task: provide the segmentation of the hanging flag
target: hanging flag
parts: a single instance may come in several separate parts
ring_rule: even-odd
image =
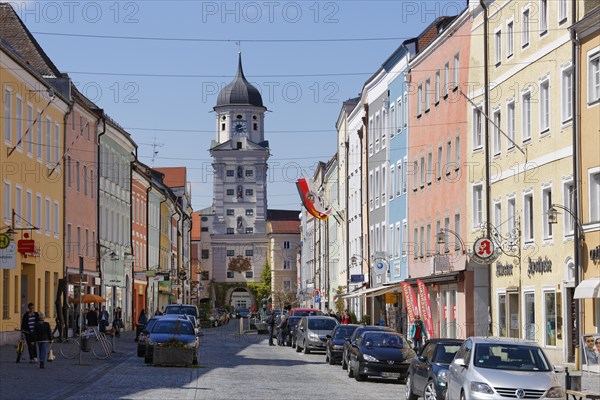
[[[422,320],[424,321],[426,329],[427,329],[428,337],[433,337],[434,333],[434,328],[431,310],[430,300],[427,288],[425,284],[421,279],[417,279],[418,293],[419,291],[420,307]]]
[[[320,220],[326,220],[331,212],[331,208],[326,206],[324,200],[315,188],[313,180],[310,178],[299,178],[296,183],[297,188],[304,206],[309,213]]]
[[[413,289],[410,284],[406,282],[402,282],[403,293],[406,306],[409,323],[413,323],[415,315],[419,314],[417,300],[416,296]]]

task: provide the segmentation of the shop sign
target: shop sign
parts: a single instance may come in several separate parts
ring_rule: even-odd
[[[504,264],[500,262],[496,262],[496,275],[497,277],[504,276],[512,276],[513,274],[513,264],[509,264],[509,263]]]
[[[529,256],[528,261],[528,276],[530,277],[536,273],[543,274],[548,272],[552,272],[552,261],[548,259],[549,258],[545,256],[543,260],[541,256],[536,260],[532,260]]]
[[[352,282],[350,283],[359,283],[364,282],[364,274],[353,274],[355,275],[351,275],[350,281]]]
[[[592,260],[593,263],[599,262],[600,260],[600,245],[597,246],[589,252],[590,260]]]
[[[386,293],[385,296],[385,300],[386,304],[396,304],[397,302],[397,294],[395,293]]]
[[[14,242],[10,242],[6,248],[0,249],[0,269],[16,269],[16,245]]]

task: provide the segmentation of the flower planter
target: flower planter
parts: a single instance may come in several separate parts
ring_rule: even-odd
[[[193,363],[194,353],[194,349],[183,348],[167,347],[155,347],[153,353],[153,365],[164,366],[191,366]]]

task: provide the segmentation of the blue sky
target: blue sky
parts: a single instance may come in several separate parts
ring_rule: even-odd
[[[311,175],[317,161],[327,161],[336,151],[335,123],[343,101],[359,94],[364,82],[406,38],[416,36],[437,16],[457,13],[464,5],[464,1],[202,1],[109,1],[18,1],[12,3],[20,16],[58,68],[68,73],[81,91],[130,132],[139,146],[138,155],[142,162],[152,165],[152,142],[160,143],[154,166],[186,166],[192,186],[192,204],[196,210],[210,205],[212,193],[211,162],[208,149],[215,136],[214,106],[219,89],[231,81],[236,71],[237,53],[241,47],[246,77],[260,89],[267,109],[265,134],[271,149],[268,201],[269,208],[300,209],[300,201],[294,184],[297,177]]]

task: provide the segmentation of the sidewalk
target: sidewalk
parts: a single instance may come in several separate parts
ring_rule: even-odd
[[[114,341],[114,351],[111,358],[106,360],[99,360],[93,357],[92,352],[82,353],[82,361],[80,366],[78,356],[71,360],[64,359],[55,348],[56,361],[47,362],[45,369],[40,369],[38,364],[30,364],[27,348],[20,363],[16,364],[16,347],[12,345],[0,346],[0,399],[4,400],[23,399],[64,399],[86,390],[90,384],[99,380],[111,369],[135,355],[136,345],[134,331],[121,332],[121,337]]]

